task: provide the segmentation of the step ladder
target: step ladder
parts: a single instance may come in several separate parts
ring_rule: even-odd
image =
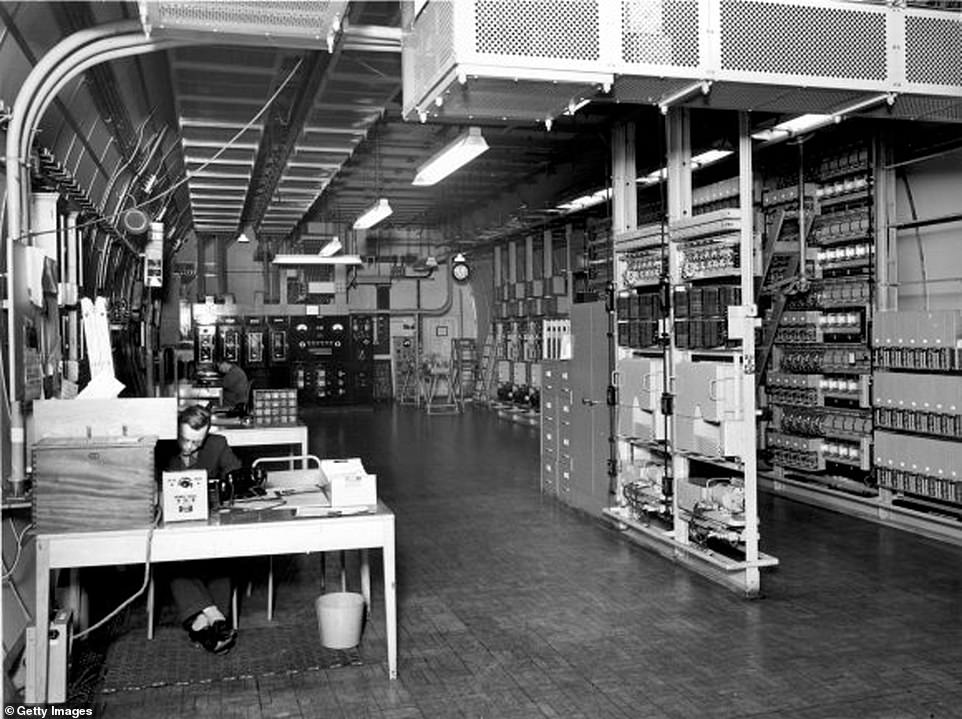
[[[472,401],[477,380],[478,366],[477,341],[472,338],[455,338],[452,342],[452,355],[451,359],[452,381],[459,402]]]
[[[420,405],[421,397],[418,367],[417,355],[411,342],[411,338],[394,337],[394,359],[396,374],[397,400],[401,405]]]
[[[430,415],[437,414],[454,414],[461,413],[463,408],[457,382],[457,371],[451,362],[442,362],[435,357],[434,361],[425,362],[422,368],[420,384],[425,412]]]
[[[487,334],[483,344],[473,391],[473,401],[478,404],[486,404],[490,402],[494,364],[494,337],[492,331]]]

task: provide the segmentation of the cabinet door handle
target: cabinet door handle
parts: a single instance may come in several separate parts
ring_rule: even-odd
[[[581,401],[583,405],[590,406],[594,406],[599,404],[599,400],[591,399],[592,398],[583,397]]]

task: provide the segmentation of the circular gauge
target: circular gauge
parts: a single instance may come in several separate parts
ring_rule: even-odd
[[[467,280],[470,275],[470,268],[465,262],[457,262],[452,265],[451,271],[455,280],[462,282]]]

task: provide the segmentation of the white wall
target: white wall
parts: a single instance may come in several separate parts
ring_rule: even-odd
[[[264,293],[265,287],[263,269],[261,263],[254,261],[254,252],[257,246],[255,242],[243,243],[233,242],[227,250],[228,262],[226,273],[226,292],[233,294],[237,304],[251,306],[255,305],[255,293]],[[263,294],[257,294],[259,299]]]
[[[928,295],[928,309],[956,309],[962,307],[962,221],[920,228],[900,230],[897,238],[898,280],[898,308],[904,310],[924,309]],[[908,183],[918,219],[926,219],[962,212],[962,150],[935,159],[901,168]],[[900,176],[896,186],[897,223],[910,222],[913,218],[905,183]]]

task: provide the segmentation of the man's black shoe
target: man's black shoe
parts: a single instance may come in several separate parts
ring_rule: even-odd
[[[200,646],[209,652],[220,655],[228,653],[236,643],[237,632],[233,629],[223,620],[218,620],[211,625],[199,630],[189,630],[188,635],[191,641]]]

